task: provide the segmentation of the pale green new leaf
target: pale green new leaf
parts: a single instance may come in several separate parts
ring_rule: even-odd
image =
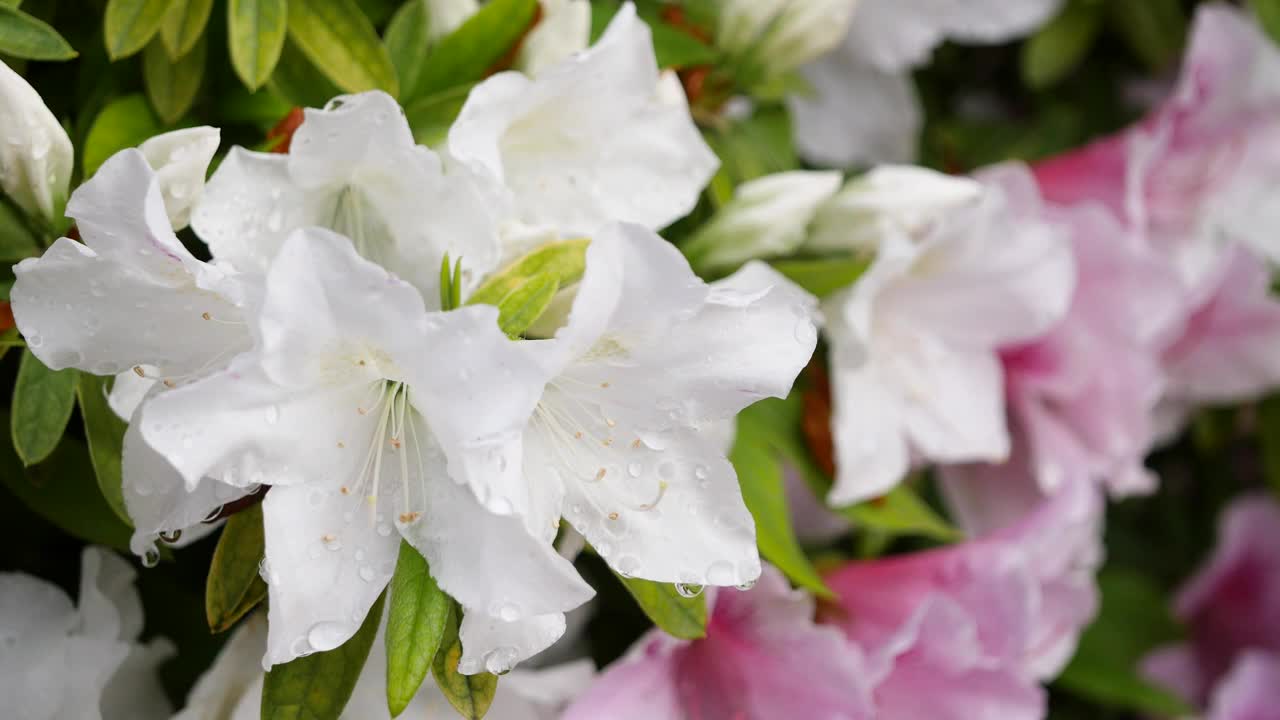
[[[871,257],[852,256],[815,259],[802,259],[782,260],[771,263],[775,270],[820,299],[850,286],[860,278],[873,261]]]
[[[11,411],[11,426],[13,445],[24,465],[31,466],[44,460],[58,446],[74,408],[78,372],[73,369],[54,371],[48,368],[28,350],[24,350],[18,372]]]
[[[116,99],[104,107],[95,119],[87,135],[82,154],[82,164],[85,178],[91,177],[106,159],[120,150],[136,146],[164,130],[143,94],[134,94]]]
[[[961,539],[962,534],[937,513],[906,484],[902,484],[881,498],[843,508],[837,511],[861,527],[890,535],[917,535],[945,542]]]
[[[77,394],[91,462],[102,494],[116,514],[127,524],[133,524],[125,505],[122,487],[122,454],[123,440],[127,426],[111,409],[107,400],[108,385],[106,378],[80,372],[77,387]]]
[[[655,625],[674,637],[691,640],[705,637],[708,616],[705,596],[701,594],[691,597],[685,597],[678,592],[674,585],[623,576],[614,572],[645,614]]]
[[[432,671],[439,688],[451,705],[467,720],[482,720],[494,700],[499,677],[489,673],[479,673],[472,675],[463,675],[456,671],[462,655],[462,647],[458,632],[461,619],[461,609],[456,602],[450,602],[450,611],[445,627],[445,632],[432,666]]]
[[[131,55],[144,48],[158,32],[168,10],[172,0],[108,0],[104,20],[104,33],[107,52],[111,60],[117,60]]]
[[[1025,83],[1032,88],[1039,89],[1050,87],[1067,76],[1083,61],[1098,34],[1104,9],[1101,4],[1092,0],[1071,0],[1057,17],[1043,27],[1024,44],[1021,53],[1021,72]]]
[[[288,0],[288,35],[312,62],[339,87],[348,92],[358,92],[380,88],[395,97],[398,93],[398,79],[387,50],[381,42],[373,26],[353,0]]]
[[[516,289],[535,276],[548,275],[556,279],[560,287],[566,287],[580,280],[585,270],[585,254],[590,241],[586,239],[571,239],[547,243],[528,253],[492,275],[473,292],[466,304],[487,304],[497,306]]]
[[[161,27],[160,37],[170,58],[176,60],[188,54],[202,36],[207,25],[212,10],[213,0],[172,0],[172,4],[166,14]]]
[[[406,100],[433,94],[458,85],[477,82],[510,51],[532,22],[537,6],[536,0],[491,0],[455,31],[442,39],[432,51],[428,61],[413,87],[404,89]]]
[[[426,559],[408,543],[402,541],[395,573],[391,583],[387,625],[385,637],[387,657],[387,675],[386,679],[388,706],[393,717],[400,715],[414,697],[431,668],[445,634],[452,602],[431,577]]]
[[[152,41],[144,52],[143,59],[144,84],[149,99],[158,116],[168,125],[176,123],[191,107],[200,88],[205,69],[207,49],[203,38],[198,38],[198,42],[189,53],[175,61],[170,58],[161,41],[157,39]]]
[[[541,273],[522,283],[498,303],[499,316],[498,323],[501,330],[510,338],[518,338],[541,317],[547,309],[559,288],[559,279],[552,273]]]
[[[72,47],[55,29],[46,23],[12,6],[0,5],[0,54],[22,59],[51,61],[66,60],[76,57],[78,53]]]
[[[257,90],[271,77],[281,56],[286,36],[288,11],[287,0],[228,0],[228,40],[233,68],[244,84],[251,90]]]
[[[317,652],[271,668],[265,676],[262,698],[261,720],[338,720],[355,687],[374,641],[382,614],[383,600],[381,596],[375,602],[361,626],[352,637],[339,647],[329,651]]]
[[[227,521],[214,553],[206,583],[206,617],[212,632],[224,632],[266,596],[267,588],[258,571],[265,554],[265,545],[262,506],[258,503],[231,516]]]

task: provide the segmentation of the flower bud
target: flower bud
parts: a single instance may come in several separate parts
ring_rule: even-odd
[[[543,69],[555,65],[573,53],[586,49],[590,41],[591,19],[591,6],[588,0],[541,0],[542,17],[528,34],[521,46],[514,66],[528,75],[535,75]]]
[[[0,188],[21,208],[30,215],[52,223],[60,218],[66,203],[73,164],[73,147],[65,131],[34,89],[20,76],[5,64],[0,61]]]
[[[791,252],[804,242],[807,228],[819,207],[838,190],[841,178],[840,173],[831,171],[792,171],[765,176],[740,185],[732,198],[685,246],[685,251],[696,268],[702,271],[729,270],[751,259],[773,257]]]
[[[846,34],[857,0],[720,0],[721,7],[717,32],[717,45],[732,54],[749,53],[774,74],[790,71],[834,48]]]
[[[818,211],[808,240],[805,244],[806,249],[821,252],[848,250],[875,250],[886,233],[897,233],[913,238],[919,238],[942,216],[951,211],[978,201],[982,193],[982,185],[969,178],[951,176],[916,166],[884,165],[850,181]]]

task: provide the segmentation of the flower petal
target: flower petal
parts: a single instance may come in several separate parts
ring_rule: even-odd
[[[169,132],[152,137],[138,147],[156,173],[170,222],[174,229],[178,230],[187,226],[192,208],[202,196],[208,166],[217,150],[220,140],[220,130],[210,127],[194,127]]]
[[[563,612],[529,616],[509,622],[480,611],[467,610],[458,631],[464,650],[457,668],[460,673],[468,675],[484,672],[499,674],[507,672],[523,661],[550,647],[565,632],[565,618]]]
[[[794,124],[793,135],[797,150],[805,159],[820,166],[845,167],[892,162],[909,162],[915,158],[923,115],[911,78],[907,73],[879,70],[852,49],[842,46],[802,67],[801,74],[814,91],[809,94],[792,93],[786,100]],[[865,103],[867,97],[876,97],[876,103]]]
[[[595,720],[606,717],[612,720],[649,720],[653,718],[679,718],[684,716],[677,692],[677,666],[661,643],[649,642],[640,650],[612,664],[596,682],[568,708],[562,720]]]

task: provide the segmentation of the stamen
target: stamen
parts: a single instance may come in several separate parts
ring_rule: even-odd
[[[321,541],[327,544],[334,542],[338,538],[331,534],[325,534],[321,536]]]
[[[346,486],[342,486],[340,489],[340,493],[345,496],[349,495],[351,491],[350,492],[350,488]]]
[[[202,319],[206,320],[207,321],[212,319],[212,317],[210,313],[206,311],[201,314]]]
[[[145,378],[146,374],[141,366],[134,366],[132,369],[135,374],[140,377]]]
[[[660,481],[658,486],[659,490],[657,497],[651,502],[642,504],[637,508],[641,511],[651,511],[661,502],[668,488],[668,483],[665,481]]]
[[[607,515],[608,519],[612,521],[616,521],[619,517],[619,513],[615,512],[611,512]]]
[[[414,511],[415,512],[407,512],[399,515],[399,519],[402,524],[408,524],[417,520],[421,517],[422,513]]]
[[[599,481],[603,479],[606,474],[606,468],[600,468],[595,476],[595,481]]]

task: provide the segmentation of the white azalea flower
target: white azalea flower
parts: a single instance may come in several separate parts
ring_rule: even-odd
[[[5,139],[0,144],[0,189],[28,214],[50,223],[60,220],[73,168],[73,147],[65,131],[37,93],[25,80],[0,60],[0,135]]]
[[[5,701],[4,716],[26,720],[97,720],[117,718],[156,720],[167,717],[171,710],[156,672],[159,664],[174,654],[173,645],[161,637],[144,645],[138,640],[143,628],[142,605],[133,584],[135,573],[125,561],[107,550],[89,546],[82,553],[78,608],[57,585],[20,573],[0,573],[0,677],[0,697]]]
[[[173,720],[256,720],[260,719],[263,676],[256,663],[266,645],[267,628],[260,615],[254,615],[238,628],[216,658],[212,667],[202,675],[191,692],[184,708]],[[591,660],[579,660],[537,670],[518,669],[503,677],[486,717],[490,720],[555,720],[571,700],[585,689],[596,675]],[[359,720],[390,719],[385,691],[386,661],[384,621],[349,700],[338,720]],[[432,678],[428,677],[401,716],[409,718],[437,718],[456,717],[456,712],[437,688]]]
[[[914,159],[922,116],[909,71],[927,62],[933,49],[948,39],[970,43],[998,43],[1029,33],[1055,15],[1064,0],[862,0],[857,4],[844,41],[835,49],[801,69],[815,92],[788,97],[794,124],[794,138],[803,157],[817,164],[839,167],[880,162],[902,162]]]
[[[829,51],[841,41],[848,29],[850,20],[860,0],[718,0],[718,25],[716,33],[716,45],[731,53],[739,54],[749,53],[767,64],[772,72],[787,72]]]
[[[157,174],[169,219],[174,230],[183,229],[189,222],[191,209],[202,196],[208,167],[219,145],[220,130],[210,127],[193,127],[169,132],[154,136],[141,144],[139,149]]]
[[[537,75],[545,69],[560,63],[572,54],[586,49],[589,45],[591,26],[591,5],[589,0],[541,0],[542,17],[524,39],[517,54],[515,68],[529,75]]]
[[[620,10],[595,46],[539,73],[533,80],[518,72],[499,73],[480,84],[472,92],[449,133],[447,145],[450,155],[462,164],[502,182],[513,193],[516,220],[531,225],[548,225],[566,233],[589,233],[605,222],[628,220],[657,230],[690,212],[719,163],[692,122],[683,90],[674,74],[659,75],[649,30],[629,3]]]
[[[837,479],[828,501],[840,506],[885,494],[907,474],[914,456],[938,462],[1003,461],[1011,449],[1004,409],[1003,376],[996,349],[1041,335],[1066,311],[1075,281],[1071,251],[1061,233],[1025,208],[1025,202],[1011,203],[996,187],[987,187],[979,204],[962,207],[939,219],[920,237],[892,231],[880,240],[876,262],[856,285],[826,300],[823,309],[830,341]]]
[[[618,573],[657,581],[726,586],[752,582],[760,572],[752,518],[744,506],[734,471],[716,434],[703,429],[765,396],[785,396],[814,349],[813,299],[763,264],[751,264],[726,280],[708,286],[696,277],[675,248],[640,226],[613,225],[597,233],[588,249],[586,269],[566,323],[551,341],[534,345],[553,374],[524,433],[524,479],[500,490],[529,522],[531,531],[550,539],[557,518],[564,515]]]
[[[881,238],[898,234],[921,238],[940,219],[963,207],[981,202],[982,186],[970,178],[950,176],[921,167],[902,165],[886,165],[877,167],[850,181],[832,198],[821,207],[813,221],[805,248],[816,252],[875,250]]]
[[[72,367],[104,376],[122,372],[131,378],[119,384],[112,406],[133,416],[142,398],[218,369],[253,343],[243,319],[243,308],[257,292],[253,281],[193,257],[175,237],[165,210],[160,178],[139,150],[125,150],[109,159],[71,198],[66,213],[75,220],[84,243],[61,237],[39,258],[28,259],[16,265],[12,302],[15,320],[34,355],[53,369]],[[218,506],[244,493],[203,479],[187,492],[172,469],[152,454],[132,427],[125,440],[123,487],[127,506],[135,525],[134,552],[145,556],[152,552],[155,535],[195,525]]]
[[[498,239],[491,215],[499,211],[463,167],[445,171],[437,154],[415,143],[400,106],[386,93],[373,91],[334,99],[324,110],[308,109],[286,155],[233,148],[212,177],[192,217],[192,227],[219,260],[228,261],[242,271],[264,272],[292,230],[314,226],[332,229],[350,238],[360,253],[416,285],[431,302],[436,302],[439,267],[443,253],[465,258],[468,277],[490,270],[498,259]]]
[[[804,242],[807,230],[819,207],[836,193],[842,179],[839,172],[792,171],[763,176],[739,185],[730,201],[682,247],[697,268],[704,270],[734,268],[751,259],[775,257],[794,251]]]
[[[467,622],[486,616],[508,621],[572,609],[589,598],[593,592],[547,542],[534,541],[518,518],[487,511],[466,484],[481,486],[479,478],[505,486],[518,472],[518,429],[533,407],[542,375],[498,329],[493,307],[471,307],[444,313],[428,313],[418,290],[357,255],[348,239],[318,228],[298,231],[286,241],[268,275],[262,309],[250,319],[260,338],[258,350],[212,376],[162,394],[141,406],[141,433],[177,469],[191,488],[208,475],[234,485],[273,484],[263,504],[270,597],[270,642],[264,663],[268,666],[341,644],[356,630],[392,575],[401,535],[426,556],[437,582],[467,609]]]

